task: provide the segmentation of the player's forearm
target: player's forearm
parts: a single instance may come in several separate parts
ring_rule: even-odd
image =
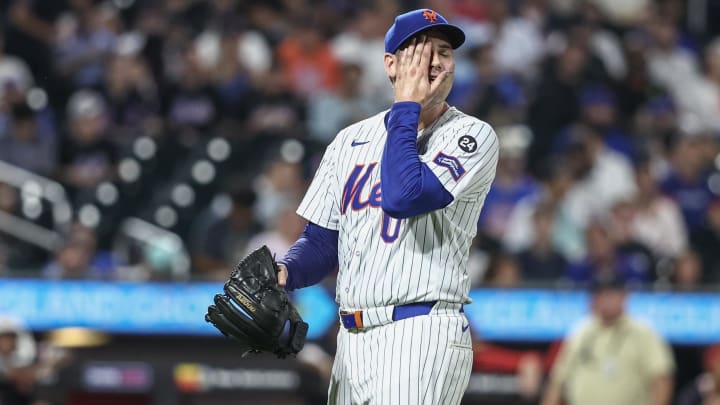
[[[447,206],[453,199],[452,195],[445,189],[430,168],[420,161],[417,149],[417,129],[421,108],[418,103],[408,102],[394,103],[389,113],[387,124],[387,130],[388,134],[382,160],[381,171],[382,193],[382,209],[391,216],[397,218],[406,218],[430,212]]]
[[[284,264],[287,268],[288,274],[286,289],[292,290],[316,284],[322,280],[325,276],[335,270],[338,265],[338,232],[310,223],[306,227],[301,236],[278,263]]]
[[[649,405],[668,405],[671,399],[673,388],[673,382],[671,376],[660,376],[655,379],[652,384],[650,388],[651,389]]]

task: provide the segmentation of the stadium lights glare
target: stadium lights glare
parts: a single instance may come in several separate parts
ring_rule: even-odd
[[[211,182],[215,177],[216,172],[214,167],[212,163],[207,160],[203,159],[196,162],[192,167],[192,176],[194,180],[201,184],[207,184]]]
[[[107,182],[103,182],[97,187],[96,192],[96,197],[98,201],[102,204],[106,206],[110,206],[116,203],[118,199],[119,193],[117,187],[111,183]]]
[[[85,204],[79,209],[78,214],[78,218],[81,224],[89,228],[95,228],[99,224],[101,217],[100,211],[95,205],[91,204]]]
[[[164,205],[157,208],[155,212],[154,218],[156,223],[165,228],[169,228],[173,226],[177,223],[178,217],[176,211],[172,208],[166,205]]]
[[[123,181],[127,183],[131,183],[137,181],[141,173],[141,168],[139,164],[135,159],[129,158],[125,158],[119,163],[118,170],[119,176]]]
[[[216,162],[220,162],[226,160],[230,155],[232,149],[228,141],[222,138],[215,138],[208,143],[207,148],[207,153],[210,158]]]
[[[171,197],[173,202],[180,207],[187,207],[193,204],[195,197],[195,193],[193,189],[188,185],[184,183],[181,183],[174,186],[171,193]]]
[[[139,159],[143,160],[147,160],[152,158],[155,154],[157,150],[157,146],[154,140],[146,136],[144,136],[139,138],[134,142],[133,147],[133,152]]]
[[[40,199],[31,195],[30,197],[24,197],[22,203],[22,211],[24,216],[29,219],[34,220],[39,218],[43,211],[42,205]]]

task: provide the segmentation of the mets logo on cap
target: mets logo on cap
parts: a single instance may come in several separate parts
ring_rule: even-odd
[[[437,14],[434,10],[426,9],[422,12],[422,16],[431,23],[435,23],[437,20]]]
[[[465,42],[465,34],[459,27],[448,23],[446,19],[439,13],[430,9],[416,9],[397,16],[393,24],[386,33],[385,38],[385,51],[388,53],[395,53],[404,42],[413,36],[427,29],[432,28],[443,33],[454,50]]]

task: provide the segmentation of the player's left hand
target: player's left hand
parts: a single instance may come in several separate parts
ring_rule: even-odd
[[[436,73],[432,71],[431,63],[432,59],[432,42],[426,36],[422,36],[418,39],[413,38],[408,46],[397,53],[397,62],[395,86],[395,102],[408,101],[417,102],[424,108],[443,101],[436,98],[442,98],[442,92],[438,91],[449,77],[450,72],[443,70]]]

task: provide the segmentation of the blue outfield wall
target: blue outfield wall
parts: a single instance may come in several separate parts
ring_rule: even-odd
[[[219,333],[204,321],[205,310],[222,286],[218,283],[139,283],[83,281],[49,281],[6,279],[0,281],[0,316],[9,315],[22,319],[30,329],[41,331],[68,326],[87,327],[111,332],[137,334],[215,335]],[[588,297],[584,292],[557,290],[507,290],[479,289],[470,293],[473,303],[464,307],[475,334],[488,340],[549,341],[558,339],[587,315]],[[665,293],[635,292],[630,295],[629,304],[630,313],[646,322],[675,344],[704,344],[720,342],[720,294],[704,293]],[[304,319],[310,324],[309,338],[314,339],[324,335],[337,319],[337,307],[332,297],[322,287],[316,286],[294,292],[292,298]]]

